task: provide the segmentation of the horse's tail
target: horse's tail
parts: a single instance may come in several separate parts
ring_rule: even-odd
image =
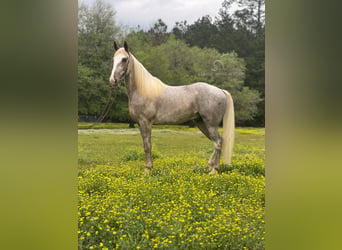
[[[226,93],[227,97],[226,111],[225,111],[223,119],[223,147],[222,145],[223,159],[225,164],[231,164],[231,161],[234,143],[235,126],[234,107],[233,100],[229,92],[225,90],[222,90]]]

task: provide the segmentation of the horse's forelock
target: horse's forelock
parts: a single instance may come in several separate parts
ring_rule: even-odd
[[[123,48],[119,48],[119,49],[115,51],[114,56],[114,57],[118,55],[124,55],[128,57],[129,56],[128,52],[125,52],[127,51]]]

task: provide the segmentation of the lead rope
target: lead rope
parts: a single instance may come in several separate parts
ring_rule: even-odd
[[[92,128],[99,123],[101,123],[103,120],[107,115],[111,107],[114,102],[115,99],[113,97],[112,101],[111,98],[113,95],[113,87],[111,87],[108,98],[108,100],[101,114],[97,120],[92,124],[87,126],[81,127],[83,129],[88,129]]]

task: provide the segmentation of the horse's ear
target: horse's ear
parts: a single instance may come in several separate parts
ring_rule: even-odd
[[[124,41],[124,48],[126,52],[130,52],[128,50],[128,46],[126,41]]]
[[[115,51],[119,49],[115,41],[114,42],[113,46]]]

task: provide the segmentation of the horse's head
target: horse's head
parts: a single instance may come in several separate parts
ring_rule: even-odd
[[[115,41],[114,43],[114,47],[115,51],[113,59],[113,68],[110,76],[109,81],[112,86],[118,86],[120,81],[127,73],[129,65],[129,61],[130,57],[127,42],[126,44],[126,40],[124,43],[124,48],[118,48],[118,47]]]

